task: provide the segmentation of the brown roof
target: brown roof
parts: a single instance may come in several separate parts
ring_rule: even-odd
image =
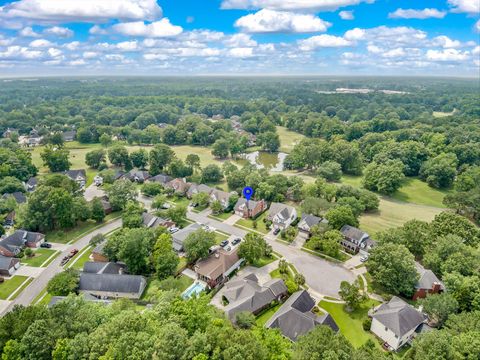
[[[211,279],[217,279],[221,275],[225,273],[236,263],[240,260],[236,249],[230,252],[220,249],[206,259],[198,261],[195,267],[195,271],[199,274],[203,276],[207,277]]]

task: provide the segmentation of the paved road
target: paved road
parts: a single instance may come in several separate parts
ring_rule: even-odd
[[[86,235],[78,240],[73,244],[69,246],[51,263],[41,272],[38,277],[33,280],[31,284],[14,300],[0,314],[1,315],[11,310],[14,305],[19,305],[28,306],[47,285],[48,281],[58,273],[64,270],[60,263],[63,257],[67,255],[73,248],[81,249],[88,245],[89,242],[92,237],[100,233],[107,233],[121,227],[122,223],[122,219],[116,219],[106,224],[102,227]]]

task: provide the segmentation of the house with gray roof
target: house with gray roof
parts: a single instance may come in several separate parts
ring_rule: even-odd
[[[20,266],[20,259],[13,257],[8,257],[1,255],[0,256],[0,275],[5,276],[12,276],[15,272]]]
[[[151,214],[147,212],[142,212],[142,217],[143,225],[148,228],[155,228],[159,226],[163,226],[167,228],[170,228],[176,225],[173,221],[164,219],[155,215]]]
[[[266,204],[263,199],[258,201],[252,200],[248,200],[242,197],[237,200],[237,201],[234,207],[234,211],[236,215],[240,216],[243,218],[254,218],[263,212],[266,208]]]
[[[319,325],[325,325],[330,327],[337,333],[339,329],[333,318],[328,314],[324,314],[320,316],[316,314],[312,311],[315,306],[315,301],[306,290],[300,290],[291,295],[272,317],[266,322],[265,327],[270,328],[278,328],[283,335],[293,341],[296,341],[298,337],[307,333]]]
[[[102,262],[86,261],[83,267],[83,272],[87,273],[104,274],[124,274],[126,266],[124,264],[112,262]]]
[[[72,180],[76,182],[82,189],[85,187],[87,178],[86,176],[86,172],[83,168],[78,170],[70,170],[64,171],[64,175],[68,177]]]
[[[398,297],[394,296],[388,303],[381,304],[369,312],[369,315],[372,319],[371,330],[375,335],[381,339],[393,350],[397,350],[411,340],[415,336],[417,328],[427,319],[421,312]]]
[[[344,225],[340,230],[343,236],[343,241],[342,239],[341,244],[346,251],[356,254],[360,252],[364,255],[368,253],[371,248],[375,245],[375,242],[370,238],[369,234],[355,227],[348,225]]]
[[[191,199],[194,195],[201,193],[206,193],[204,194],[210,195],[211,193],[214,189],[204,184],[200,184],[192,183],[188,189],[186,193],[187,198]]]
[[[297,217],[297,212],[295,208],[291,206],[282,203],[278,203],[272,202],[269,209],[267,219],[273,222],[273,228],[278,228],[283,230],[290,226],[290,225]]]
[[[419,275],[419,279],[415,287],[415,292],[412,299],[416,300],[420,298],[425,298],[429,294],[437,294],[445,291],[445,286],[432,271],[423,267],[420,263],[416,262],[415,265],[417,272]]]
[[[42,233],[31,232],[24,230],[16,230],[13,234],[3,237],[0,241],[0,254],[9,257],[13,257],[19,254],[24,247],[37,248],[45,241],[45,235],[41,234]]]
[[[131,181],[133,181],[139,183],[143,183],[150,178],[150,176],[149,172],[144,170],[132,169],[127,173],[123,176]]]
[[[38,179],[35,177],[30,177],[25,184],[25,189],[29,192],[33,192],[38,184]]]
[[[153,182],[158,183],[164,185],[173,179],[170,176],[162,174],[158,174],[146,180],[149,182]]]
[[[221,190],[215,189],[214,188],[210,194],[210,203],[217,201],[221,204],[224,210],[225,210],[229,207],[230,203],[230,197],[234,195],[238,196],[236,192],[226,192]]]
[[[20,192],[16,191],[18,192],[8,193],[4,193],[2,196],[3,199],[8,199],[9,197],[13,197],[18,204],[22,204],[27,202],[27,199],[24,193]]]
[[[179,252],[183,251],[183,244],[186,239],[188,235],[200,229],[201,229],[201,225],[197,224],[198,223],[193,223],[182,229],[172,234],[172,245],[175,251]]]
[[[298,224],[298,229],[303,232],[310,235],[312,227],[317,225],[323,222],[324,223],[328,224],[327,220],[317,216],[310,214],[302,214],[301,218]]]
[[[62,133],[62,137],[65,142],[70,142],[74,140],[75,140],[76,136],[76,131],[74,130],[70,131],[65,131]]]

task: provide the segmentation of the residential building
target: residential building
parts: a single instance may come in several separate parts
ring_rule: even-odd
[[[417,328],[425,321],[426,317],[419,311],[398,297],[394,296],[389,302],[380,305],[369,312],[372,319],[371,330],[374,334],[385,342],[391,349],[395,351],[408,342],[415,336]]]
[[[238,248],[236,248],[232,251],[228,252],[223,249],[219,249],[210,254],[208,258],[200,260],[195,264],[194,269],[197,274],[198,279],[207,283],[210,288],[213,288],[227,281],[230,274],[239,268],[243,261],[238,255]]]
[[[130,181],[134,181],[138,183],[143,183],[148,179],[150,178],[150,175],[148,171],[132,169],[127,173],[123,176],[126,178],[130,180]]]
[[[109,262],[104,262],[86,261],[83,267],[83,272],[87,273],[104,274],[124,274],[127,266],[121,263]]]
[[[152,182],[159,183],[163,185],[164,185],[173,179],[170,176],[162,174],[157,174],[159,175],[156,175],[147,179],[147,181]]]
[[[87,178],[86,176],[86,172],[83,168],[78,170],[68,170],[64,172],[64,175],[68,177],[72,180],[76,182],[82,189],[85,187]]]
[[[74,130],[72,131],[65,131],[62,133],[62,137],[65,143],[66,142],[70,142],[75,140],[76,136],[76,131]]]
[[[268,213],[267,219],[273,222],[273,228],[285,229],[290,226],[290,225],[297,217],[297,212],[295,208],[291,206],[281,203],[271,203]]]
[[[208,195],[212,194],[211,193],[214,189],[206,185],[202,184],[191,183],[186,194],[187,198],[191,199],[193,196],[199,193],[204,193]]]
[[[124,171],[120,170],[116,170],[113,178],[114,180],[115,181],[120,179],[124,177],[126,173]]]
[[[258,201],[252,200],[248,200],[244,198],[239,198],[236,203],[234,207],[235,214],[244,218],[254,218],[260,215],[266,208],[266,203],[263,199]]]
[[[171,189],[177,194],[181,195],[185,195],[187,192],[191,184],[187,182],[186,181],[185,179],[181,178],[177,178],[172,180],[165,184],[166,189]]]
[[[234,322],[236,313],[247,311],[256,314],[269,307],[273,301],[279,301],[287,295],[287,287],[282,279],[274,278],[261,285],[255,274],[250,273],[240,278],[233,279],[226,283],[222,291],[222,297],[229,303],[224,309],[227,317]]]
[[[22,204],[27,202],[27,199],[24,193],[20,192],[16,191],[18,192],[8,193],[4,193],[2,196],[3,199],[6,199],[10,197],[13,197],[18,204]]]
[[[26,183],[25,182],[25,187],[28,192],[32,192],[35,190],[38,183],[38,179],[35,177],[30,177]]]
[[[191,224],[184,228],[172,234],[172,245],[174,249],[178,252],[184,251],[183,250],[183,244],[186,239],[188,235],[202,228],[199,224],[195,223]]]
[[[97,186],[101,186],[103,183],[103,177],[98,174],[94,177],[93,181],[96,187]]]
[[[108,259],[104,253],[103,250],[106,242],[101,242],[103,243],[98,244],[93,250],[91,254],[91,258],[92,258],[94,262],[108,262]]]
[[[229,206],[231,204],[229,203],[231,195],[232,196],[237,194],[234,192],[226,192],[221,190],[213,189],[213,190],[210,194],[210,203],[211,203],[215,201],[219,201],[225,211]]]
[[[162,227],[170,228],[175,226],[175,224],[173,221],[164,219],[160,217],[154,215],[147,212],[143,212],[142,215],[143,225],[148,228],[155,228],[159,226],[164,226]]]
[[[37,248],[45,241],[45,235],[41,234],[42,233],[31,232],[24,230],[16,230],[14,233],[8,236],[4,237],[0,240],[0,254],[4,256],[11,257],[17,256],[24,247]]]
[[[109,200],[108,196],[105,195],[100,198],[105,214],[110,214],[113,210],[112,206]]]
[[[15,272],[20,266],[20,259],[13,257],[8,257],[0,255],[0,275],[3,276],[12,276]]]
[[[415,292],[412,298],[414,300],[421,298],[425,298],[429,294],[437,294],[445,291],[445,286],[432,271],[423,267],[420,263],[416,262],[415,265],[417,271],[419,275],[419,279],[415,287]]]
[[[266,322],[265,327],[270,328],[278,328],[283,335],[293,341],[296,341],[298,337],[307,333],[313,329],[318,325],[326,325],[336,332],[339,330],[338,326],[329,314],[324,314],[320,316],[316,314],[312,311],[315,306],[315,301],[306,290],[300,290],[291,295],[270,319]]]
[[[349,225],[344,225],[340,230],[344,239],[340,242],[346,251],[356,254],[360,251],[364,255],[368,253],[371,248],[376,244],[372,239],[371,240],[368,234],[357,228]]]
[[[302,214],[301,218],[298,224],[298,229],[301,231],[310,235],[312,227],[317,225],[321,223],[323,219],[319,217],[311,214]]]
[[[12,210],[6,215],[3,223],[4,227],[10,227],[14,226],[15,222],[16,214],[15,210]]]

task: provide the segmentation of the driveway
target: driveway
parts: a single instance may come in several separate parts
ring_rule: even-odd
[[[89,185],[84,191],[84,198],[88,201],[94,200],[92,199],[99,196],[99,198],[105,195],[105,191],[98,187],[93,184]]]
[[[242,218],[241,216],[234,214],[222,222],[225,223],[225,224],[233,226],[236,222]]]

